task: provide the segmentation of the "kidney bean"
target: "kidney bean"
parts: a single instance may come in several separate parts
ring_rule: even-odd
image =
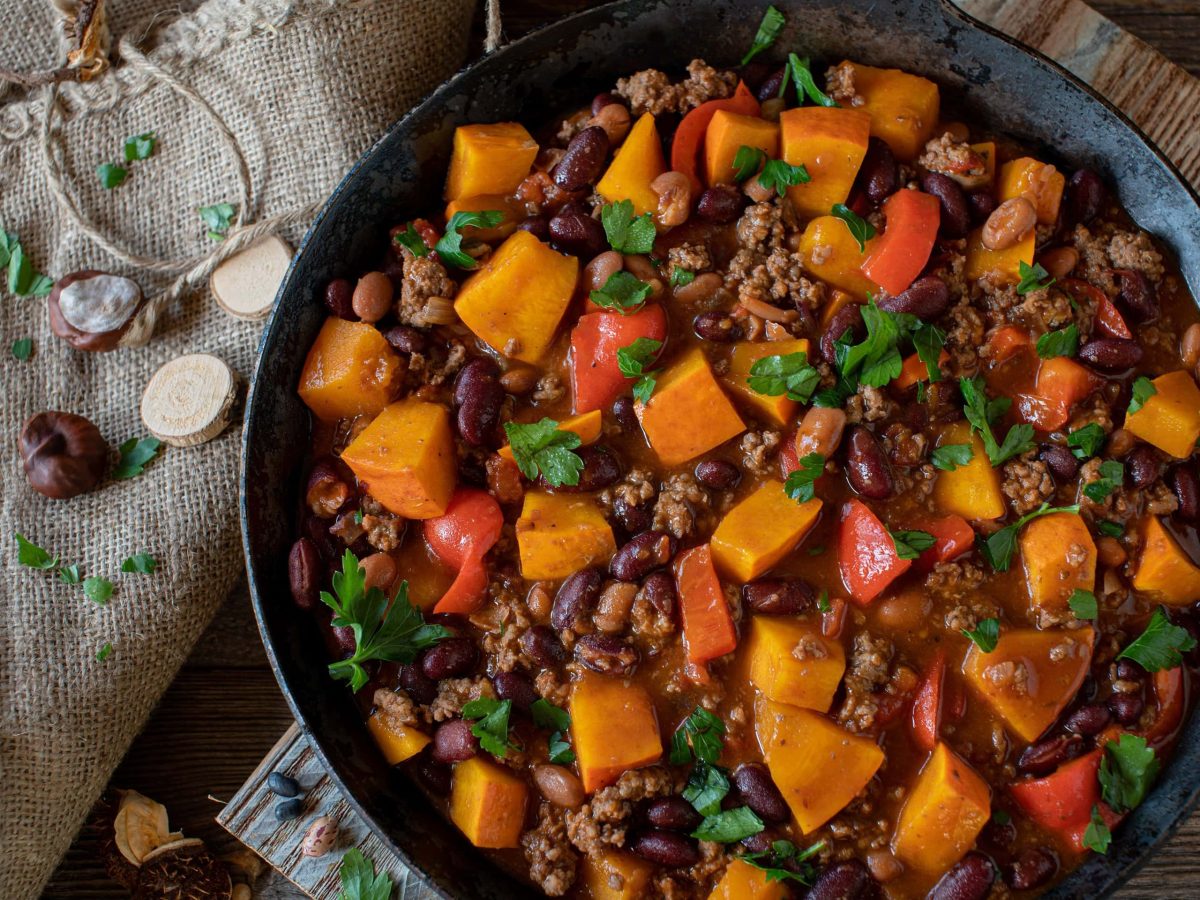
[[[1136,341],[1116,338],[1099,338],[1090,340],[1079,349],[1078,357],[1081,361],[1095,369],[1108,373],[1116,373],[1130,369],[1140,361],[1144,351]]]
[[[978,225],[986,221],[997,206],[997,202],[994,196],[988,190],[980,190],[967,193],[967,201],[970,209],[973,224]]]
[[[549,221],[545,215],[534,215],[525,218],[517,224],[517,229],[529,232],[542,241],[548,241],[550,236]]]
[[[671,796],[651,799],[642,812],[646,822],[655,828],[670,831],[689,833],[697,828],[703,819],[692,805],[680,796]]]
[[[1031,847],[1023,850],[1016,859],[1005,870],[1004,877],[1006,882],[1012,889],[1020,891],[1032,890],[1046,884],[1057,873],[1058,863],[1052,852],[1041,848]]]
[[[879,308],[895,313],[908,313],[927,320],[935,318],[945,312],[949,305],[949,289],[943,280],[937,276],[929,275],[917,279],[907,289],[896,295],[881,297],[878,301]]]
[[[984,900],[996,876],[995,868],[991,861],[981,853],[972,851],[940,879],[927,896],[925,900]]]
[[[880,204],[900,186],[899,168],[895,158],[886,142],[877,137],[871,137],[856,179],[856,184],[872,203]]]
[[[545,625],[534,625],[520,636],[518,642],[523,652],[539,665],[546,668],[552,668],[562,663],[566,658],[566,651],[558,637],[552,629]]]
[[[434,624],[439,625],[445,628],[454,636],[460,636],[469,625],[465,616],[454,613],[435,613],[426,614],[425,619],[428,624]]]
[[[1084,746],[1081,736],[1073,735],[1062,735],[1042,741],[1025,749],[1018,760],[1017,767],[1020,772],[1040,776],[1046,775],[1055,770],[1061,764],[1082,754]]]
[[[1038,256],[1038,261],[1052,278],[1061,279],[1069,276],[1078,263],[1079,257],[1078,251],[1069,246],[1059,246],[1044,251]]]
[[[700,855],[695,841],[680,834],[663,830],[653,829],[637,833],[629,843],[629,849],[635,854],[656,864],[672,868],[689,867],[699,861]]]
[[[401,665],[399,671],[399,684],[414,701],[427,705],[432,703],[437,696],[438,690],[436,681],[426,676],[420,662]]]
[[[1107,197],[1107,188],[1098,174],[1091,170],[1084,168],[1073,173],[1066,187],[1068,216],[1071,224],[1087,224],[1101,212]]]
[[[780,95],[780,91],[785,77],[786,67],[779,67],[769,74],[758,87],[756,96],[760,103],[776,98]]]
[[[1097,704],[1090,704],[1081,707],[1068,716],[1063,726],[1067,731],[1084,736],[1093,736],[1103,731],[1108,725],[1110,721],[1110,714],[1105,706]]]
[[[610,561],[609,572],[616,579],[629,582],[638,582],[654,569],[664,565],[670,560],[672,553],[670,536],[664,532],[652,531],[645,531],[634,536],[616,552]]]
[[[855,859],[835,863],[827,867],[815,881],[805,896],[805,900],[865,900],[878,896],[878,886],[864,865]]]
[[[337,278],[330,281],[326,287],[324,294],[324,303],[331,313],[339,318],[351,321],[358,321],[358,316],[353,309],[353,301],[354,287],[348,279],[342,278]]]
[[[429,678],[435,681],[467,675],[475,668],[478,658],[478,652],[472,640],[465,637],[452,637],[443,640],[425,652],[421,664],[423,673]]]
[[[289,553],[288,565],[289,583],[293,601],[301,608],[310,609],[314,607],[319,596],[322,568],[319,554],[314,543],[306,537],[300,537],[293,545]]]
[[[425,352],[428,342],[425,333],[415,328],[405,325],[397,325],[382,333],[386,341],[397,351],[408,354]]]
[[[454,719],[441,724],[434,733],[431,753],[435,761],[446,764],[463,761],[474,756],[478,748],[478,741],[471,731],[471,725],[463,719]]]
[[[753,612],[770,615],[795,615],[805,611],[811,607],[814,597],[814,592],[811,585],[800,579],[785,580],[779,579],[769,579],[744,584],[742,594],[745,605]]]
[[[602,586],[603,578],[600,571],[595,568],[588,568],[574,573],[564,580],[555,597],[550,616],[551,627],[559,631],[570,629],[577,631],[594,607]]]
[[[497,672],[492,678],[492,682],[498,697],[502,700],[511,700],[513,707],[524,712],[528,712],[531,706],[539,697],[529,677],[518,671]]]
[[[1061,485],[1073,479],[1078,472],[1079,462],[1067,448],[1060,445],[1047,443],[1042,445],[1039,450],[1039,459],[1046,463],[1057,482]]]
[[[1163,464],[1160,455],[1153,447],[1145,444],[1139,444],[1126,458],[1125,463],[1131,484],[1136,488],[1142,489],[1150,486],[1162,474]]]
[[[649,502],[636,505],[627,503],[623,498],[618,497],[614,502],[613,509],[614,515],[626,534],[633,535],[649,530],[653,523],[653,506]]]
[[[637,418],[633,399],[628,395],[624,395],[614,401],[611,412],[625,434],[636,434],[640,428],[640,424]]]
[[[662,615],[669,618],[674,616],[676,597],[676,589],[674,579],[668,572],[660,570],[649,574],[643,581],[639,594],[643,597]]]
[[[762,831],[744,838],[739,843],[745,848],[748,853],[759,853],[768,854],[772,852],[772,843],[780,837],[772,829],[766,828]]]
[[[717,224],[727,224],[738,220],[747,199],[742,192],[729,185],[719,185],[704,190],[700,195],[697,206],[697,215],[704,220]]]
[[[575,809],[582,805],[586,796],[579,779],[574,773],[562,766],[550,764],[539,764],[532,768],[532,778],[542,796],[555,806],[566,809]]]
[[[896,486],[889,461],[875,436],[865,426],[857,425],[852,428],[848,442],[846,467],[847,479],[856,492],[865,497],[872,499],[885,499],[893,494]]]
[[[849,303],[841,309],[832,317],[828,326],[820,339],[819,346],[822,358],[831,366],[836,364],[836,355],[835,342],[849,329],[853,334],[856,340],[862,337],[864,328],[860,306],[856,303]]]
[[[744,332],[733,318],[726,313],[718,311],[711,311],[697,315],[693,321],[693,329],[696,335],[704,340],[716,343],[729,343],[739,340]]]
[[[588,445],[577,448],[575,452],[582,460],[584,465],[576,485],[568,485],[550,486],[543,476],[539,476],[538,483],[542,487],[558,493],[575,493],[596,491],[609,486],[620,480],[622,473],[622,467],[613,450],[603,445]]]
[[[601,174],[609,151],[609,139],[604,129],[598,126],[590,126],[580,131],[569,143],[565,153],[553,170],[552,175],[556,184],[565,191],[581,191],[596,181]]]
[[[1108,708],[1117,722],[1123,725],[1131,725],[1137,722],[1141,716],[1145,706],[1144,700],[1140,692],[1133,693],[1113,693],[1108,700]]]
[[[1037,212],[1032,203],[1024,196],[1007,199],[989,215],[983,226],[980,240],[987,249],[995,251],[1005,250],[1015,245],[1033,230],[1036,225]]]
[[[592,100],[590,108],[592,115],[596,115],[603,107],[613,104],[618,104],[622,103],[620,98],[610,92],[603,92],[597,94]]]
[[[603,634],[588,634],[580,638],[575,645],[575,655],[577,660],[587,668],[602,674],[624,677],[632,674],[639,660],[638,650],[614,636]]]
[[[1114,674],[1117,680],[1141,683],[1145,679],[1146,671],[1138,664],[1129,659],[1121,659],[1116,662]]]
[[[608,583],[601,592],[593,618],[593,623],[600,632],[617,634],[625,630],[629,620],[633,603],[638,590],[636,585],[625,582],[614,581]]]
[[[363,322],[374,323],[383,318],[391,309],[394,289],[391,280],[382,272],[374,271],[366,274],[359,279],[352,295],[352,306],[355,313]]]
[[[719,460],[707,460],[698,464],[694,471],[696,479],[705,486],[716,490],[723,490],[731,488],[737,485],[741,477],[741,473],[737,466],[727,461]]]
[[[766,767],[759,763],[750,762],[739,765],[732,774],[732,781],[747,806],[766,823],[783,823],[790,819],[790,810]]]
[[[430,756],[422,755],[415,766],[417,778],[435,795],[444,796],[450,794],[452,787],[452,771],[450,767],[436,761]]]
[[[966,194],[961,186],[951,178],[939,172],[925,173],[921,180],[922,190],[938,199],[941,211],[939,232],[944,236],[955,239],[965,237],[971,228],[972,212]]]
[[[456,421],[460,434],[466,442],[475,446],[488,446],[496,443],[501,410],[505,396],[505,391],[499,381],[499,369],[495,362],[485,357],[478,357],[467,363],[456,377],[454,388],[454,399],[458,409]]]
[[[602,224],[589,215],[585,207],[577,203],[567,203],[549,220],[548,231],[552,244],[558,251],[590,259],[609,248]]]
[[[1158,318],[1160,311],[1158,302],[1153,286],[1142,272],[1129,269],[1115,269],[1113,274],[1117,281],[1119,289],[1118,300],[1129,319],[1135,322],[1142,323],[1150,322]]]
[[[1184,463],[1174,467],[1169,474],[1169,483],[1178,501],[1179,506],[1176,512],[1177,517],[1188,522],[1195,523],[1200,522],[1200,477],[1197,473],[1195,466]]]

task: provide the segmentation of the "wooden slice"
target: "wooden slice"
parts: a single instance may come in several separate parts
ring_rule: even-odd
[[[141,416],[149,431],[164,442],[179,447],[196,445],[214,438],[229,424],[230,414],[236,397],[237,379],[230,367],[219,358],[206,354],[190,354],[175,359],[162,366],[152,377],[146,387],[141,402]]]
[[[292,259],[293,252],[290,246],[279,237],[270,236],[229,258],[216,268],[210,276],[210,288],[219,306],[235,318],[250,320],[260,319],[268,313]]]

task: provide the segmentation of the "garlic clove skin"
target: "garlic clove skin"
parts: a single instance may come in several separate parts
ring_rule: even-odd
[[[130,279],[94,270],[83,270],[66,276],[57,282],[47,300],[52,331],[75,349],[91,352],[107,352],[122,347],[142,346],[151,338],[156,318],[139,285]]]

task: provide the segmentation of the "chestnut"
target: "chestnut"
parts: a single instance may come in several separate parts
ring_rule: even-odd
[[[131,279],[94,270],[82,270],[63,277],[56,282],[47,300],[52,331],[75,349],[93,352],[106,352],[122,347],[138,347],[148,342],[154,327],[154,317],[146,314],[146,300],[139,285]]]
[[[67,499],[94,489],[103,478],[108,464],[109,448],[98,428],[86,418],[72,413],[51,411],[36,414],[26,422],[19,439],[19,447],[27,479],[34,490],[52,499]]]

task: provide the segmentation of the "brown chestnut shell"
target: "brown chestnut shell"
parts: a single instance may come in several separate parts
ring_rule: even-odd
[[[82,270],[63,277],[56,282],[47,300],[51,330],[75,349],[90,352],[107,352],[123,347],[141,346],[148,342],[154,327],[154,317],[147,315],[146,299],[140,287],[130,279],[96,270]],[[105,279],[104,284],[120,295],[120,302],[105,302],[101,295],[78,297],[79,289],[72,286],[88,282],[98,285],[101,278]],[[71,289],[66,299],[75,301],[71,309],[64,309],[64,293]]]
[[[92,490],[102,481],[108,465],[109,447],[97,427],[84,417],[68,412],[50,411],[36,414],[26,422],[19,439],[19,447],[27,479],[34,490],[52,499],[67,499]]]

